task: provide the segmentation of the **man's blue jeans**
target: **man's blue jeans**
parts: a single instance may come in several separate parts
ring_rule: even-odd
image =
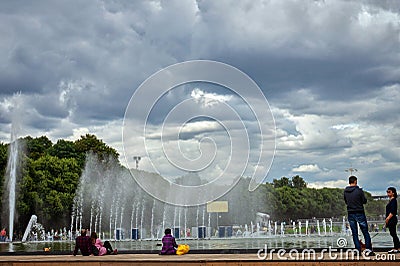
[[[370,237],[368,230],[368,226],[366,217],[364,213],[348,213],[348,219],[349,223],[352,233],[353,240],[356,250],[357,248],[360,252],[361,251],[361,247],[358,236],[358,230],[357,223],[359,224],[360,228],[365,240],[366,248],[372,250],[371,238]]]

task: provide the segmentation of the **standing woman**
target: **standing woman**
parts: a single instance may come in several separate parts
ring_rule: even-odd
[[[395,188],[390,186],[387,190],[387,194],[389,198],[389,202],[386,206],[386,215],[385,224],[386,226],[389,230],[390,234],[393,238],[394,248],[388,251],[388,253],[399,253],[400,251],[400,244],[399,239],[396,232],[396,226],[398,222],[397,215],[397,192]]]

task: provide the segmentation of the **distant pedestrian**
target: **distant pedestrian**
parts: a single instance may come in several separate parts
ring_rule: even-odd
[[[176,253],[176,249],[178,246],[176,242],[174,237],[171,234],[171,230],[172,229],[169,228],[165,229],[165,234],[162,239],[162,249],[160,253],[160,255],[175,255]]]
[[[387,190],[387,194],[389,198],[389,202],[386,206],[386,214],[385,225],[389,230],[390,234],[393,238],[394,248],[388,251],[388,253],[399,253],[400,251],[400,244],[399,239],[396,232],[396,226],[398,222],[397,213],[397,193],[396,188],[390,186]]]
[[[4,228],[3,228],[0,233],[0,240],[1,242],[5,242],[7,237],[6,233],[6,229]]]
[[[358,237],[358,230],[357,223],[361,230],[365,240],[365,246],[366,248],[364,252],[365,256],[374,256],[375,254],[372,250],[371,238],[368,231],[368,226],[363,205],[367,203],[367,200],[362,189],[357,185],[357,176],[349,176],[349,186],[346,187],[344,191],[344,199],[347,206],[348,220],[352,234],[353,241],[356,249],[361,253],[361,245],[360,241]]]

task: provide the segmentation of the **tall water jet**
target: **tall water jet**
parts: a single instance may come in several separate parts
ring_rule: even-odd
[[[9,153],[5,180],[7,181],[8,197],[9,233],[9,238],[11,242],[13,238],[13,231],[15,212],[16,188],[17,178],[17,174],[19,163],[19,143],[18,139],[19,125],[19,119],[21,119],[19,113],[20,108],[19,107],[21,98],[19,93],[13,99],[13,105],[11,129],[11,140],[9,149]]]
[[[9,237],[10,241],[12,241],[13,235],[13,230],[15,210],[16,188],[16,174],[18,163],[18,141],[16,137],[16,134],[12,133],[12,141],[10,145],[10,153],[7,168],[9,172],[9,180],[8,184],[9,196]]]

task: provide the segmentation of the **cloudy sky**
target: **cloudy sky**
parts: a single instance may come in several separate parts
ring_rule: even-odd
[[[240,1],[94,1],[0,1],[0,142],[9,143],[13,113],[18,113],[19,134],[35,136],[47,135],[55,143],[59,138],[74,140],[87,133],[95,134],[123,154],[123,128],[125,112],[135,91],[148,77],[171,65],[190,60],[212,60],[231,65],[248,75],[259,86],[268,102],[276,124],[276,146],[275,157],[266,180],[300,174],[313,187],[345,187],[349,173],[344,171],[351,167],[358,169],[359,184],[374,194],[384,194],[388,185],[400,186],[400,3],[396,1],[317,1],[244,0]],[[192,100],[204,107],[214,103],[235,106],[235,111],[241,111],[251,146],[259,146],[257,126],[253,126],[252,105],[245,106],[247,100],[217,86],[206,84],[191,84],[196,86],[179,86],[167,93],[157,103],[142,101],[144,110],[154,106],[149,117],[148,136],[155,134],[162,121],[179,101]],[[225,127],[231,117],[222,115],[218,123],[212,119],[193,119],[180,126],[180,146],[190,160],[201,155],[192,154],[193,146],[201,141],[206,151],[229,146],[229,142],[220,142],[218,138],[228,134]],[[135,150],[130,152],[143,156],[140,168],[152,171],[151,164],[159,164],[164,175],[173,174],[171,169],[164,165],[169,160],[158,161],[158,151],[151,148],[149,154]],[[162,130],[167,133],[176,127],[173,118]],[[149,138],[148,145],[152,147],[158,146]],[[213,170],[224,171],[218,164]],[[249,158],[259,158],[250,151]],[[140,132],[133,136],[144,139]],[[268,162],[260,165],[268,170]],[[214,158],[226,158],[223,153]]]

